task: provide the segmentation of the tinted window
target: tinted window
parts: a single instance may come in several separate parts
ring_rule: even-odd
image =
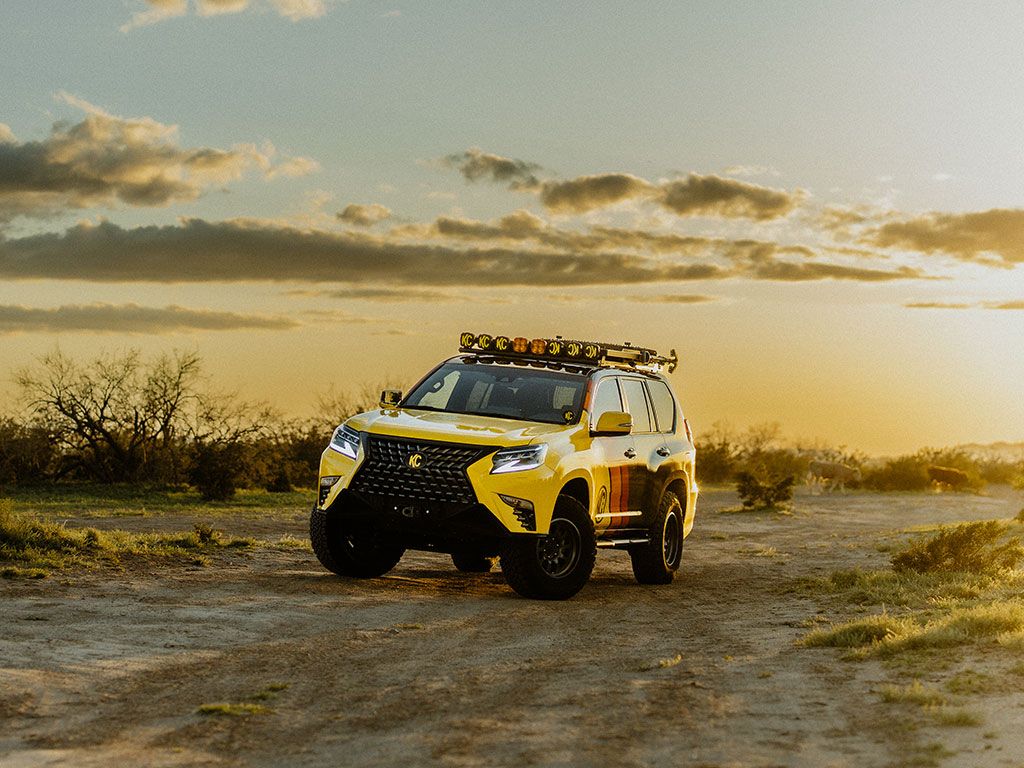
[[[658,432],[670,432],[674,430],[676,413],[674,399],[667,384],[661,381],[648,381],[647,385],[656,419]]]
[[[645,393],[644,382],[639,379],[625,378],[620,380],[620,384],[626,403],[627,410],[633,418],[633,431],[641,433],[653,431]]]
[[[610,378],[600,381],[594,396],[594,400],[592,406],[592,424],[596,424],[599,418],[603,413],[610,412],[621,412],[623,409],[619,392],[618,386],[615,380]]]
[[[582,375],[509,366],[459,362],[445,364],[435,371],[403,400],[402,407],[509,418],[560,424],[575,423],[579,418],[586,381]]]

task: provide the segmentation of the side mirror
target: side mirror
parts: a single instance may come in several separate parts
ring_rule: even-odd
[[[402,399],[403,393],[401,390],[391,389],[386,389],[381,392],[380,399],[380,408],[391,409],[396,408]]]
[[[629,435],[633,426],[631,414],[623,412],[608,411],[602,414],[599,418],[595,426],[591,429],[591,435]]]

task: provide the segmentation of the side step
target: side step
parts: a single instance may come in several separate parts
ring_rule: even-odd
[[[610,532],[612,534],[607,538],[599,538],[595,545],[600,548],[613,548],[624,549],[631,545],[650,543],[650,538],[646,530],[640,529],[621,529]]]

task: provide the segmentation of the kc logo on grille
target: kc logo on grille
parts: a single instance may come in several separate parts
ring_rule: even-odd
[[[407,463],[410,468],[419,469],[422,463],[423,459],[422,454],[418,453],[414,453],[409,456]]]

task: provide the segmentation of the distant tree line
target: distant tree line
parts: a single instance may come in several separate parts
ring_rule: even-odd
[[[58,352],[48,354],[15,375],[23,407],[21,414],[0,417],[0,485],[63,481],[173,485],[192,484],[208,499],[227,499],[240,487],[264,487],[275,492],[315,484],[320,455],[334,426],[352,414],[373,407],[379,393],[368,387],[353,395],[329,391],[319,396],[316,415],[306,419],[286,419],[266,405],[243,401],[233,394],[211,390],[202,375],[200,357],[194,353],[176,353],[146,360],[136,350],[80,363]]]
[[[927,469],[937,466],[954,468],[967,474],[966,490],[979,490],[990,484],[1011,484],[1024,489],[1024,457],[1016,460],[975,454],[959,448],[923,449],[914,453],[878,460],[843,446],[834,448],[812,443],[784,444],[779,424],[773,423],[757,425],[739,433],[723,423],[715,423],[705,436],[697,435],[697,474],[700,481],[706,483],[732,483],[751,476],[765,483],[778,482],[790,476],[798,480],[804,478],[813,459],[837,462],[861,470],[861,487],[881,491],[924,491],[933,485]]]

